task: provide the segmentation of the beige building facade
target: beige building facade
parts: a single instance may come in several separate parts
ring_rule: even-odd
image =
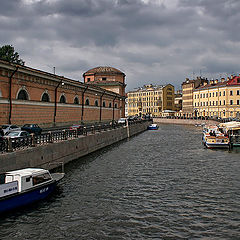
[[[221,118],[240,118],[240,76],[231,77],[226,80],[223,77],[220,81],[216,80],[212,80],[207,84],[204,85],[197,88],[193,91],[193,105],[196,116],[208,117]]]
[[[198,79],[192,80],[186,78],[185,82],[182,83],[182,116],[187,117],[194,117],[194,113],[193,94],[194,89],[206,83],[208,83],[208,80],[204,78],[198,77],[196,78]]]
[[[149,85],[144,85],[144,87],[140,88],[137,90],[128,92],[127,96],[128,100],[128,115],[131,116],[137,115],[140,116],[144,114],[150,114],[154,117],[157,117],[162,116],[162,112],[165,110],[174,110],[174,86],[170,84],[163,86],[155,86],[151,84]]]

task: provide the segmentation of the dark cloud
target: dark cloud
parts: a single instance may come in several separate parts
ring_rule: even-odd
[[[48,71],[54,66],[59,74],[77,79],[81,77],[83,72],[92,67],[103,65],[113,66],[123,70],[127,76],[128,90],[150,82],[164,84],[169,82],[177,86],[187,77],[191,77],[193,72],[201,71],[207,76],[212,76],[227,72],[240,72],[238,61],[240,50],[240,35],[238,31],[240,23],[240,0],[163,0],[159,1],[155,0],[146,1],[141,0],[18,0],[4,1],[0,0],[0,45],[11,44],[16,48],[27,65]]]

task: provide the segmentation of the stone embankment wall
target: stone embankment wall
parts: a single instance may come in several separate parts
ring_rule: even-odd
[[[180,124],[187,125],[204,124],[202,123],[209,124],[218,125],[219,123],[219,122],[211,120],[202,120],[186,119],[176,119],[160,118],[154,118],[153,121],[155,123],[162,124],[160,123],[165,124]]]
[[[78,138],[45,145],[5,154],[0,154],[0,166],[1,172],[24,168],[29,167],[39,167],[48,169],[52,169],[61,163],[65,164],[71,161],[105,147],[127,138],[135,135],[146,130],[150,122],[143,122],[135,124],[129,126],[129,128],[123,127],[106,131],[98,132],[94,134],[90,134],[87,136],[82,136]]]

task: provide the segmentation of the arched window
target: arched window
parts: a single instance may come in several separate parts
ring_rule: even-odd
[[[89,105],[90,103],[89,104],[89,99],[86,99],[85,104],[85,105]]]
[[[41,101],[46,102],[50,102],[50,99],[48,94],[46,93],[45,92],[42,96],[42,97]]]
[[[103,103],[103,107],[106,107],[106,104],[104,100]]]
[[[79,100],[78,97],[75,97],[74,100],[74,104],[79,104]]]
[[[18,94],[17,99],[22,100],[28,100],[28,98],[29,100],[28,95],[26,91],[22,89],[23,90],[20,90]]]
[[[60,103],[66,103],[66,99],[64,95],[63,94],[60,98]]]
[[[98,100],[95,100],[95,106],[98,106]]]
[[[111,101],[109,104],[109,108],[113,107],[112,106]]]
[[[115,108],[117,108],[117,103],[115,103]]]

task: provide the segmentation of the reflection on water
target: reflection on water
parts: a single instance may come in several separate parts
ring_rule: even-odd
[[[41,202],[27,208],[5,216],[1,216],[0,225],[0,239],[137,239],[237,239],[240,234],[239,220],[240,216],[239,203],[240,149],[234,149],[230,152],[223,150],[214,151],[204,148],[201,142],[201,130],[195,127],[187,126],[161,125],[158,131],[147,131],[130,139],[119,143],[73,162],[66,166],[66,177],[61,183],[58,191],[46,201]]]

